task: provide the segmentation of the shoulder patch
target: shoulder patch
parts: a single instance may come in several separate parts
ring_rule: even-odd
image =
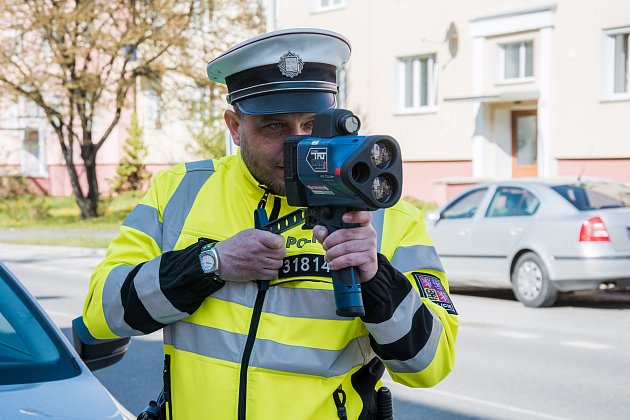
[[[418,272],[413,272],[412,274],[416,282],[421,295],[423,297],[444,308],[449,314],[458,315],[458,313],[453,304],[440,279],[434,275]]]

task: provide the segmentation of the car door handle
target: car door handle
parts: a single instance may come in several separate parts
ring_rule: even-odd
[[[467,236],[469,233],[470,235],[471,229],[469,228],[461,228],[459,231],[459,235],[462,236]]]
[[[514,226],[510,228],[510,235],[517,236],[515,235],[519,235],[523,232],[523,228],[522,227],[518,227]]]

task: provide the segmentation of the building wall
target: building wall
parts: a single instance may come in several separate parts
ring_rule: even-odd
[[[627,163],[630,158],[630,100],[607,101],[602,88],[604,61],[604,30],[630,25],[630,4],[625,0],[606,0],[596,3],[585,0],[558,0],[554,2],[531,0],[514,0],[499,2],[488,0],[459,1],[395,0],[385,2],[370,0],[346,0],[344,7],[324,12],[314,10],[315,0],[294,1],[275,0],[277,29],[292,27],[319,27],[340,32],[350,39],[354,50],[347,68],[347,106],[362,119],[362,134],[391,134],[401,144],[405,166],[404,195],[408,194],[424,200],[442,202],[462,186],[482,179],[511,177],[511,110],[538,109],[539,147],[539,174],[578,176],[585,161],[590,175],[611,177],[630,182],[630,172]],[[396,58],[435,53],[438,62],[437,107],[407,114],[400,109],[398,93],[400,77]],[[532,39],[534,43],[534,78],[518,83],[501,83],[498,79],[498,44]],[[452,58],[446,36],[450,22],[455,24],[458,33],[457,54]],[[514,96],[514,100],[451,100],[457,98],[494,95]],[[502,29],[481,38],[476,31],[483,25],[502,25]]]

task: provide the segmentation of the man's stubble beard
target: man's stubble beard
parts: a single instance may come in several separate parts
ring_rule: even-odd
[[[264,167],[263,168],[258,159],[255,155],[255,151],[250,146],[246,138],[243,133],[240,133],[241,143],[240,147],[241,149],[241,156],[250,172],[259,183],[267,187],[267,188],[273,195],[285,196],[286,194],[284,179],[280,181],[275,180],[271,175],[267,173]]]

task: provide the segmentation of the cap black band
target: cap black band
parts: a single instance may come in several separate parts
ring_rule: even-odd
[[[304,63],[302,71],[294,77],[287,77],[282,75],[277,64],[256,67],[237,73],[226,78],[229,94],[227,98],[229,103],[257,95],[274,93],[280,91],[319,91],[337,93],[336,74],[336,66],[320,63]]]

